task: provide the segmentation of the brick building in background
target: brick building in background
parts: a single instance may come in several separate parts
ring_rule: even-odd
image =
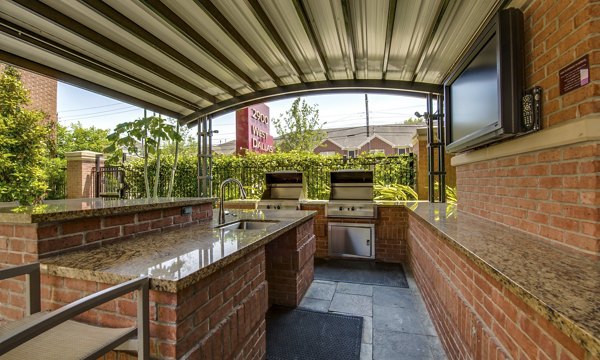
[[[18,68],[21,74],[21,79],[25,88],[29,90],[29,94],[31,102],[29,108],[42,111],[46,114],[46,120],[53,124],[57,124],[57,80],[22,69]],[[4,71],[6,64],[0,63],[0,71]]]

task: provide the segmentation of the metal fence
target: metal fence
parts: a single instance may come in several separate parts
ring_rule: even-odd
[[[98,169],[94,169],[96,177],[94,191],[95,189],[95,197],[110,198],[124,198],[126,189],[125,176],[125,172],[121,167],[115,166],[105,166]]]
[[[334,170],[349,169],[356,169],[373,170],[375,184],[400,184],[410,186],[414,188],[416,179],[415,168],[415,158],[411,154],[399,156],[356,158],[323,158],[316,162],[312,161],[300,162],[295,164],[277,163],[267,163],[259,167],[255,165],[249,166],[242,162],[237,166],[220,166],[216,163],[212,170],[212,192],[215,197],[219,196],[219,183],[228,178],[237,178],[243,183],[249,198],[259,198],[263,193],[265,186],[265,173],[274,171],[291,170],[303,172],[306,178],[307,190],[306,196],[310,199],[328,199],[330,188],[329,172]],[[197,173],[195,167],[187,166],[177,168],[172,194],[173,197],[197,197]],[[131,199],[136,198],[142,198],[146,197],[143,169],[139,168],[119,168],[124,176],[123,197]],[[160,197],[166,196],[171,175],[171,168],[166,166],[161,169],[158,187],[158,192]],[[225,199],[236,199],[240,197],[239,190],[232,186],[226,189]],[[152,194],[154,185],[153,169],[149,169],[149,185]]]
[[[195,167],[187,167],[181,166],[176,169],[172,193],[171,194],[172,197],[197,197],[197,175]],[[124,198],[133,199],[146,197],[146,192],[144,178],[143,168],[128,168],[123,168],[125,185],[124,192]],[[161,169],[158,186],[158,197],[164,197],[168,195],[168,189],[171,176],[171,168],[166,166]],[[154,184],[154,170],[152,167],[149,171],[149,183],[151,195],[153,194]]]

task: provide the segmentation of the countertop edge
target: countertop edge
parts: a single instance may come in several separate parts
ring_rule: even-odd
[[[20,224],[32,224],[45,223],[59,221],[66,221],[93,217],[102,216],[111,216],[127,214],[143,211],[149,211],[182,206],[189,206],[198,205],[215,202],[216,198],[185,198],[178,200],[176,197],[174,200],[143,204],[121,205],[102,208],[81,209],[75,210],[68,210],[43,214],[21,213],[0,213],[0,218],[3,219],[2,223]]]
[[[505,286],[515,295],[535,310],[541,316],[556,326],[565,334],[589,352],[594,356],[600,357],[600,339],[596,337],[581,327],[581,326],[547,304],[544,301],[528,291],[518,283],[507,276],[473,252],[455,240],[419,214],[406,207],[409,211],[409,216],[413,216],[423,224],[432,230],[458,251],[466,256],[471,260],[486,273]]]

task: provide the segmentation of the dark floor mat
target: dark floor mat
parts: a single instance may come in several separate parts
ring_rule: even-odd
[[[301,309],[295,309],[273,306],[266,315],[267,354],[266,359],[271,360],[345,360],[360,359],[363,317],[317,312]]]
[[[378,285],[394,287],[408,288],[408,284],[401,264],[380,263],[369,261],[338,259],[332,259],[328,260],[322,259],[315,259],[314,279],[336,281],[374,285]]]

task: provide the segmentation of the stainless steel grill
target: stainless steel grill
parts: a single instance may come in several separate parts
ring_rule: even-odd
[[[278,210],[282,209],[289,210],[294,210],[299,209],[300,200],[304,200],[306,187],[303,175],[303,173],[295,171],[279,171],[265,174],[266,188],[259,201],[256,209],[263,210]]]
[[[360,218],[376,218],[376,206],[373,200],[373,172],[366,170],[340,170],[330,172],[331,187],[330,198],[326,208],[327,217]]]

